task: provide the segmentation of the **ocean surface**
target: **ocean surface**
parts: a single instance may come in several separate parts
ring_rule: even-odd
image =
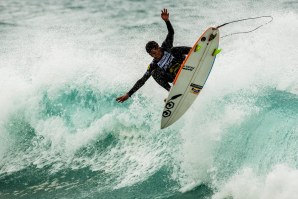
[[[85,198],[108,199],[287,199],[298,199],[298,3],[294,0],[250,0],[246,1],[230,0],[167,0],[161,1],[139,0],[58,0],[47,1],[35,0],[1,0],[0,5],[0,199],[81,199]],[[166,7],[170,13],[170,19],[175,30],[174,46],[182,45],[191,46],[207,27],[243,18],[270,15],[274,18],[272,22],[249,34],[239,34],[220,39],[222,52],[218,55],[206,85],[194,104],[182,118],[169,128],[160,131],[160,120],[167,92],[151,78],[132,98],[119,105],[115,99],[128,91],[145,72],[151,60],[144,47],[148,41],[154,40],[161,44],[167,33],[165,24],[160,17],[160,10]],[[221,35],[250,30],[269,21],[263,18],[233,24],[220,28]]]

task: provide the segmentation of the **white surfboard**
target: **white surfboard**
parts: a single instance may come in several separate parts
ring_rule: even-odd
[[[202,89],[208,77],[213,65],[216,55],[221,51],[218,49],[219,41],[219,30],[215,28],[210,27],[202,34],[195,44],[182,64],[176,77],[174,81],[168,97],[166,101],[164,109],[162,115],[161,125],[161,129],[165,128],[169,126],[178,120],[188,109],[194,101]]]

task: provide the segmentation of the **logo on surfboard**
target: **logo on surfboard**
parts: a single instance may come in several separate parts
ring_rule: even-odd
[[[190,86],[193,87],[191,89],[191,93],[198,95],[203,87],[203,86],[198,85],[193,83],[192,82]]]
[[[185,70],[191,71],[195,68],[194,67],[185,65],[183,68]]]
[[[175,105],[175,103],[171,100],[174,100],[180,97],[181,96],[183,95],[181,94],[177,94],[179,95],[176,95],[170,98],[170,100],[166,103],[165,107],[167,110],[164,111],[162,115],[164,117],[169,117],[171,115],[171,111],[169,109],[172,109]]]

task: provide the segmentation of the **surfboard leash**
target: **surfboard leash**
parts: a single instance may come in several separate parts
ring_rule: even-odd
[[[271,16],[257,16],[259,17],[254,17],[241,19],[228,22],[227,22],[216,27],[216,29],[220,28],[229,24],[235,23],[248,20],[252,20],[262,18],[272,18],[268,22],[261,25],[251,30],[247,31],[240,32],[236,32],[229,34],[225,35],[219,38],[222,38],[237,34],[243,34],[252,32],[260,28],[261,27],[266,25],[272,22],[273,21],[273,17]]]

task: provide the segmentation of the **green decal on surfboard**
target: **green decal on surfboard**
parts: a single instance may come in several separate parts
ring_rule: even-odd
[[[201,48],[200,44],[199,46],[198,44],[195,49],[195,52],[198,52]]]
[[[215,56],[220,53],[222,49],[215,49],[212,54],[212,56]]]

